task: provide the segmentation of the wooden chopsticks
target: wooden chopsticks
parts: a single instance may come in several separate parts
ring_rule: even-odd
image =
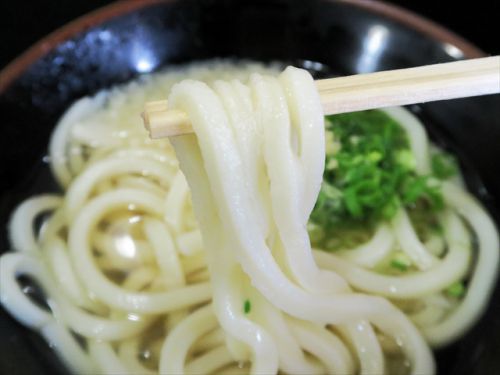
[[[403,69],[319,80],[316,82],[325,114],[334,114],[417,103],[500,93],[500,56],[489,57]],[[189,134],[193,131],[188,117],[184,112],[167,109],[167,100],[146,103],[144,111],[142,115],[145,126],[153,139]]]

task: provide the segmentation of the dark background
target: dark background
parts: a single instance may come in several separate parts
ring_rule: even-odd
[[[0,2],[0,69],[36,41],[69,21],[97,8],[113,2],[109,0],[5,0]],[[423,15],[449,28],[467,39],[489,54],[500,54],[500,39],[496,36],[499,31],[497,25],[498,7],[494,0],[476,0],[472,1],[464,0],[436,0],[432,1],[420,0],[393,0],[392,3],[405,7]]]

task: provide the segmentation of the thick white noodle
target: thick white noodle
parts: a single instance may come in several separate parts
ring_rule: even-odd
[[[21,251],[31,253],[40,251],[37,238],[39,235],[34,233],[34,227],[35,219],[41,214],[53,211],[59,207],[62,201],[60,197],[49,195],[41,195],[43,196],[33,197],[23,202],[15,211],[9,223],[9,238],[13,248],[17,251]]]
[[[394,235],[389,226],[385,223],[378,226],[371,240],[355,248],[339,251],[338,255],[343,258],[363,267],[372,268],[384,259],[389,254],[393,247],[394,241]]]
[[[160,373],[165,374],[181,374],[186,373],[184,369],[189,349],[199,338],[217,326],[217,321],[213,312],[212,305],[207,305],[192,314],[175,327],[175,328],[169,335],[162,348],[161,358],[159,366]]]
[[[88,242],[89,234],[98,221],[105,213],[118,208],[133,205],[138,209],[142,209],[158,217],[161,215],[163,204],[157,197],[143,191],[130,189],[120,189],[105,193],[90,201],[76,218],[69,234],[69,243],[70,251],[74,264],[78,264],[76,271],[82,281],[93,294],[115,308],[142,313],[155,313],[171,311],[197,303],[210,300],[210,286],[206,283],[189,286],[182,290],[178,289],[160,293],[148,292],[134,293],[117,286],[102,274],[92,257],[91,250]]]
[[[348,280],[356,289],[393,298],[415,298],[438,292],[464,277],[467,271],[471,256],[471,247],[466,228],[454,214],[449,214],[445,231],[445,235],[449,248],[445,258],[433,268],[429,270],[407,275],[399,276],[384,275],[358,266],[342,259],[335,255],[320,251],[315,251],[315,258],[322,267],[337,272]]]
[[[433,254],[428,251],[419,239],[405,209],[401,207],[392,220],[392,224],[396,238],[401,248],[412,260],[415,265],[421,270],[425,271],[433,267],[438,263],[438,259]]]
[[[401,125],[407,133],[413,155],[415,157],[416,167],[416,171],[420,174],[428,174],[431,170],[429,154],[429,143],[425,129],[417,117],[407,110],[401,107],[391,107],[382,109],[382,110]]]
[[[88,114],[98,110],[103,104],[108,93],[104,92],[92,98],[85,97],[76,102],[68,109],[60,120],[52,135],[49,145],[50,166],[54,175],[62,187],[67,187],[73,176],[68,165],[69,158],[67,149],[71,144],[67,141],[70,137],[71,130],[80,119]],[[70,150],[72,153],[74,150]]]
[[[349,374],[354,372],[354,364],[349,352],[343,343],[331,332],[325,328],[315,324],[290,318],[287,318],[288,324],[299,343],[302,348],[313,355],[318,358],[325,368],[327,373],[336,374]],[[384,370],[382,365],[378,370]]]
[[[201,374],[208,374],[213,373],[217,370],[221,368],[234,362],[234,359],[228,349],[225,345],[221,345],[208,351],[194,360],[187,364],[185,371],[186,374],[196,375]]]
[[[498,233],[492,220],[476,201],[473,197],[452,183],[444,183],[443,188],[443,194],[447,203],[456,209],[470,225],[477,237],[478,247],[476,265],[467,287],[467,293],[464,299],[447,319],[438,324],[422,328],[426,337],[433,346],[439,347],[451,342],[468,330],[478,319],[486,307],[488,299],[492,293],[497,275],[499,263],[499,253],[500,247]],[[461,235],[457,231],[454,235]]]
[[[146,367],[139,359],[140,347],[140,341],[136,338],[123,341],[119,344],[118,355],[120,359],[125,365],[133,374],[148,375],[154,375],[156,372]]]
[[[79,212],[94,188],[100,180],[112,178],[113,175],[130,174],[144,174],[155,177],[163,186],[168,187],[171,179],[169,175],[169,170],[160,162],[146,158],[134,157],[122,157],[120,158],[110,158],[91,166],[82,173],[68,189],[65,204],[68,219],[73,220],[76,212]],[[144,189],[139,189],[138,192]]]

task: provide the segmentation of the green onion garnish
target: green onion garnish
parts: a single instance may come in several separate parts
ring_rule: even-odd
[[[250,313],[251,309],[251,304],[250,299],[249,301],[248,299],[244,301],[243,309],[245,314],[246,314]]]
[[[407,271],[408,267],[408,265],[404,263],[397,260],[391,260],[390,265],[392,267],[401,271]]]
[[[405,253],[401,252],[397,252],[393,257],[390,262],[391,267],[403,272],[408,270],[412,263],[410,258]]]
[[[326,148],[326,159],[322,186],[315,206],[310,217],[311,222],[322,228],[324,235],[320,242],[311,237],[312,244],[328,250],[335,250],[323,242],[328,238],[337,237],[348,230],[358,228],[374,228],[379,221],[391,219],[401,206],[411,209],[423,206],[427,212],[434,212],[443,208],[444,202],[441,191],[440,181],[456,172],[456,164],[451,156],[441,152],[434,155],[432,159],[432,175],[418,175],[415,169],[416,161],[411,150],[407,134],[399,124],[384,112],[377,110],[325,116]],[[318,227],[311,227],[318,233]]]
[[[457,162],[453,156],[446,153],[440,152],[433,155],[431,159],[431,166],[434,176],[439,179],[446,179],[456,174],[458,170]]]
[[[464,282],[455,282],[446,289],[446,293],[450,296],[453,297],[458,298],[462,297],[465,293],[466,289],[464,284],[462,283]]]

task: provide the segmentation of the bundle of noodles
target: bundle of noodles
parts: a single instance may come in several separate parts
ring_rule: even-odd
[[[253,65],[242,71],[241,66],[220,64],[159,75],[143,82],[78,101],[62,118],[52,137],[50,152],[52,171],[65,190],[65,196],[45,195],[28,199],[17,208],[9,224],[13,252],[0,257],[0,288],[2,305],[23,324],[39,331],[74,372],[135,374],[270,373],[310,374],[433,373],[434,365],[428,344],[442,345],[459,336],[477,319],[489,296],[498,260],[498,238],[494,227],[482,208],[456,183],[442,183],[447,207],[437,216],[444,229],[442,238],[420,238],[403,206],[390,221],[380,223],[370,239],[357,248],[330,252],[312,250],[306,228],[322,182],[325,158],[324,121],[314,83],[308,73],[290,67],[277,78],[253,73],[247,86],[237,80],[213,82],[213,77],[248,79],[250,70],[275,75],[275,70]],[[187,78],[211,82],[185,81],[173,87],[168,106],[188,112],[196,134],[173,139],[174,152],[168,140],[149,141],[137,115],[147,100],[157,99],[168,93],[175,82]],[[429,169],[429,150],[426,135],[416,119],[401,108],[386,111],[406,129],[419,174]],[[395,253],[405,253],[414,271],[390,275],[377,268]],[[469,278],[464,298],[447,299],[445,291],[452,283]],[[43,292],[43,299],[31,296],[22,276]],[[478,246],[472,248],[474,235]]]
[[[406,357],[410,360],[413,373],[433,373],[433,360],[429,349],[420,334],[405,315],[383,298],[352,292],[343,278],[331,271],[320,270],[314,260],[306,227],[307,221],[320,188],[324,166],[324,132],[321,106],[314,82],[308,73],[289,67],[278,79],[253,74],[248,87],[236,82],[216,82],[213,89],[200,82],[187,81],[175,86],[169,98],[169,107],[187,112],[197,135],[176,138],[172,142],[192,191],[194,207],[207,251],[207,259],[213,290],[213,307],[219,323],[230,338],[237,344],[231,352],[241,360],[250,360],[252,373],[276,373],[280,368],[286,372],[308,372],[304,366],[310,366],[316,362],[303,354],[305,350],[324,367],[319,372],[352,373],[352,361],[346,361],[348,350],[335,331],[341,332],[351,344],[359,359],[362,373],[384,373],[384,360],[377,333],[391,338],[400,345]],[[182,371],[183,365],[166,360],[160,363],[160,369],[168,373]],[[252,295],[253,316],[244,316],[241,306],[248,294]],[[168,339],[163,351],[168,360]],[[324,340],[332,341],[332,345],[326,345]],[[332,354],[325,355],[328,347]]]

